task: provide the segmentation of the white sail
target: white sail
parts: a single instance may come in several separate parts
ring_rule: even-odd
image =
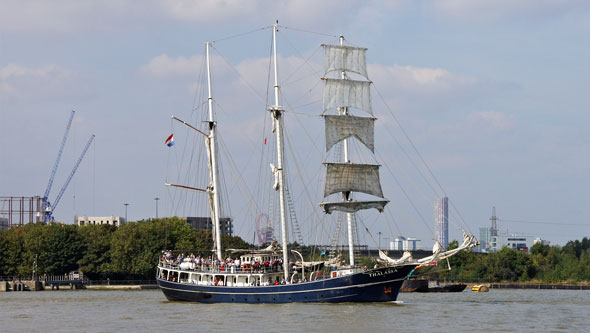
[[[325,213],[331,214],[334,211],[340,211],[350,213],[354,213],[360,210],[362,210],[374,208],[383,213],[385,205],[390,201],[386,200],[381,200],[379,201],[348,201],[328,203],[319,203],[324,209]]]
[[[352,136],[356,138],[374,153],[374,118],[346,116],[332,115],[324,115],[325,125],[326,151],[328,151],[337,143]]]
[[[323,111],[340,107],[350,107],[362,110],[372,115],[372,110],[370,96],[370,82],[364,81],[337,79],[324,78],[325,84],[323,96]]]
[[[327,173],[325,185],[324,197],[340,192],[362,192],[383,198],[379,175],[379,165],[342,163],[325,163],[327,166]]]
[[[363,48],[339,45],[330,45],[322,44],[325,50],[324,57],[324,61],[325,73],[328,73],[332,71],[350,71],[361,75],[368,79],[368,74],[367,74],[365,53],[367,49]]]

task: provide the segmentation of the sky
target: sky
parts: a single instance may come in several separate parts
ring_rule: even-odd
[[[350,45],[368,47],[367,59],[376,119],[376,147],[385,196],[391,201],[388,214],[369,213],[359,221],[359,238],[371,247],[400,235],[421,239],[423,248],[431,247],[434,228],[433,205],[438,195],[451,198],[449,239],[461,239],[459,227],[477,235],[479,227],[489,227],[492,207],[496,207],[500,231],[535,236],[563,246],[567,241],[590,236],[590,153],[590,103],[587,98],[590,81],[590,2],[579,0],[450,0],[312,1],[220,0],[74,1],[0,1],[0,196],[43,196],[71,110],[77,111],[49,199],[55,198],[91,134],[97,136],[55,211],[56,220],[72,223],[74,215],[91,216],[125,215],[125,202],[129,221],[154,217],[157,204],[159,216],[207,214],[202,205],[189,203],[196,196],[183,194],[162,185],[186,171],[190,138],[183,126],[170,121],[171,114],[196,121],[204,99],[202,75],[205,41],[213,41],[212,60],[213,92],[221,139],[232,161],[223,174],[236,234],[251,242],[257,219],[268,211],[255,201],[270,193],[269,159],[257,153],[271,148],[270,117],[265,109],[268,102],[268,73],[271,30],[267,28],[279,19],[279,69],[288,139],[287,165],[293,170],[291,191],[303,235],[317,243],[329,243],[333,229],[319,210],[324,139],[321,121],[321,43],[335,43],[341,33]],[[177,144],[169,149],[163,142],[174,131]]]

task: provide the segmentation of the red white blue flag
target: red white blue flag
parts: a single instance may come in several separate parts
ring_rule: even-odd
[[[173,134],[172,134],[166,139],[165,144],[169,147],[170,147],[174,145],[174,141]]]

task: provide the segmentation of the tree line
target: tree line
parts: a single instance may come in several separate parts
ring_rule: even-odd
[[[528,253],[505,247],[496,253],[483,254],[464,251],[448,259],[452,270],[448,270],[446,262],[440,262],[438,268],[429,268],[424,272],[439,272],[439,278],[459,281],[506,282],[540,282],[549,283],[566,282],[573,283],[590,281],[590,238],[585,237],[581,240],[570,241],[562,247],[545,245],[540,243],[534,244]],[[458,243],[454,240],[448,248],[457,247]]]
[[[31,277],[34,269],[37,275],[61,275],[78,269],[91,279],[98,280],[109,278],[113,280],[134,279],[153,279],[159,257],[164,249],[207,257],[211,255],[212,235],[210,231],[194,229],[183,219],[173,217],[147,220],[124,224],[117,228],[111,225],[92,225],[84,226],[36,223],[0,231],[0,276],[10,276]],[[418,269],[417,274],[437,274],[438,278],[459,281],[508,282],[571,282],[590,281],[590,238],[585,237],[581,240],[570,241],[564,247],[535,244],[528,253],[505,247],[496,253],[484,254],[464,251],[448,259],[451,269],[447,269],[447,261],[439,262],[439,266]],[[245,249],[254,247],[238,237],[222,234],[222,248]],[[295,245],[308,261],[310,256],[319,261],[323,258],[315,247]],[[370,267],[373,263],[371,258],[361,258],[360,262]],[[448,248],[458,247],[458,242],[453,240]]]
[[[66,225],[55,223],[45,224],[41,223],[29,224],[0,232],[0,276],[10,276],[31,277],[35,268],[37,275],[60,275],[78,269],[91,279],[154,279],[158,259],[165,249],[190,252],[205,256],[211,255],[212,236],[211,231],[192,229],[186,221],[176,217],[168,218],[145,220],[124,224],[117,228],[111,225],[90,225],[86,226]],[[238,237],[222,234],[222,248],[248,248],[249,244]]]

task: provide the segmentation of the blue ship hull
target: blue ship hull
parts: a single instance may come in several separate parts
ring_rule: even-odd
[[[403,282],[416,265],[407,265],[405,266],[379,268],[336,278],[322,279],[310,282],[295,284],[272,286],[235,287],[219,286],[207,286],[174,282],[158,278],[157,282],[167,299],[173,301],[183,301],[209,303],[279,303],[302,302],[388,302],[396,300]]]

